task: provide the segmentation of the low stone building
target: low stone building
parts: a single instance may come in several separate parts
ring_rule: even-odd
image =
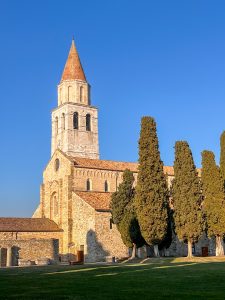
[[[33,264],[39,260],[45,258],[51,263],[57,263],[59,255],[59,242],[62,238],[62,231],[57,225],[54,221],[45,218],[41,219],[39,218],[35,219],[31,218],[0,218],[0,266],[14,266],[18,265],[18,260],[30,261]]]

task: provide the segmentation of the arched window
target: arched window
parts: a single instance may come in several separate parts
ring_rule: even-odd
[[[61,126],[63,131],[64,129],[65,131],[65,115],[63,112],[61,120],[62,124]]]
[[[105,192],[108,192],[109,190],[108,182],[106,180],[104,183],[104,188]]]
[[[51,195],[50,206],[50,212],[51,218],[54,217],[58,216],[59,213],[59,209],[58,196],[56,192],[55,192]]]
[[[60,166],[60,162],[58,158],[55,160],[55,171],[59,171],[58,170]]]
[[[57,136],[58,132],[58,117],[56,117],[55,120],[55,133]]]
[[[91,118],[90,114],[87,114],[86,117],[86,131],[91,131]]]
[[[87,191],[91,191],[91,183],[90,179],[87,179],[86,184],[86,189]]]
[[[79,126],[78,121],[78,112],[74,112],[73,117],[73,127],[74,129],[78,129]]]
[[[68,88],[68,101],[72,100],[72,88],[70,85]]]
[[[61,87],[59,93],[60,105],[62,104],[62,89]]]
[[[58,199],[56,194],[55,194],[53,199],[54,203],[53,206],[54,204],[53,208],[54,206],[54,217],[58,216]]]
[[[83,87],[81,85],[80,90],[80,102],[83,102]]]

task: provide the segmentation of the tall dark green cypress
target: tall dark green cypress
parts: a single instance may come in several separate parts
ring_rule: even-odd
[[[134,178],[133,174],[130,170],[126,169],[123,174],[123,180],[121,184],[119,185],[118,190],[112,194],[111,202],[111,206],[113,221],[115,224],[119,224],[122,220],[124,216],[126,207],[130,204],[134,196],[134,188],[133,186],[134,182]]]
[[[135,204],[138,222],[140,226],[142,236],[149,245],[154,245],[154,251],[156,256],[159,256],[158,245],[165,237],[167,230],[167,222],[168,218],[167,214],[168,196],[168,191],[165,176],[163,170],[163,164],[160,158],[158,139],[156,129],[156,123],[152,117],[143,117],[141,123],[141,130],[139,142],[139,168],[135,200]]]
[[[120,223],[117,226],[118,229],[121,235],[121,237],[125,245],[130,248],[133,248],[132,254],[132,258],[136,257],[136,252],[137,248],[141,247],[146,244],[146,243],[141,234],[139,225],[135,214],[134,207],[133,203],[132,202],[130,206],[129,204],[127,208],[126,208],[124,216]]]
[[[188,257],[192,257],[192,246],[193,242],[196,242],[201,235],[203,230],[203,221],[201,209],[201,202],[202,198],[201,193],[201,187],[196,168],[193,159],[191,151],[187,142],[185,141],[178,141],[175,145],[175,151],[174,174],[175,178],[172,185],[172,194],[174,209],[174,216],[175,230],[179,240],[183,241],[188,242]]]
[[[203,205],[203,209],[206,215],[207,232],[210,237],[216,237],[216,255],[219,256],[224,255],[223,243],[222,239],[225,233],[225,204],[224,183],[223,179],[221,175],[219,167],[216,165],[214,153],[210,151],[203,151],[202,154],[202,178],[201,176],[204,200]]]
[[[119,186],[117,192],[113,193],[111,201],[112,216],[114,222],[117,226],[118,230],[125,245],[130,248],[133,248],[132,256],[134,257],[136,255],[136,251],[137,247],[142,247],[145,243],[144,239],[142,238],[138,222],[136,218],[134,207],[134,193],[135,191],[133,186],[134,180],[133,173],[129,170],[125,170],[123,174],[123,182]]]
[[[220,142],[220,168],[222,177],[224,182],[224,187],[225,185],[225,131],[223,131],[222,135],[221,133]]]

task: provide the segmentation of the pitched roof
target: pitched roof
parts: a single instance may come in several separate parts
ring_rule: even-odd
[[[81,198],[92,207],[96,210],[107,211],[111,210],[110,209],[110,205],[111,197],[112,193],[102,192],[84,192],[76,191],[75,194],[79,196]]]
[[[9,218],[1,217],[0,220],[0,232],[53,232],[62,231],[55,222],[47,218]]]
[[[86,81],[86,78],[82,67],[78,53],[75,45],[74,40],[72,40],[72,42],[68,57],[66,62],[62,76],[61,81],[68,80],[81,80]]]
[[[107,160],[94,159],[77,157],[67,156],[70,160],[74,162],[75,167],[87,168],[94,169],[104,170],[113,171],[119,171],[123,172],[126,168],[133,172],[136,173],[138,172],[138,163],[134,162],[122,162]],[[171,176],[174,176],[174,170],[173,166],[163,166],[164,174]],[[197,172],[199,177],[201,177],[201,168],[197,168]]]
[[[121,162],[106,160],[93,159],[76,157],[69,157],[74,163],[75,167],[79,167],[97,169],[105,170],[118,171],[123,171],[126,169],[128,169],[133,172],[138,172],[138,163],[130,162]],[[164,166],[164,172],[165,174],[173,176],[174,172],[173,167],[169,166]]]
[[[97,169],[109,170],[118,171],[123,171],[127,168],[134,172],[137,172],[138,163],[126,162],[121,162],[106,160],[93,159],[76,157],[69,157],[74,161],[74,165],[77,167],[81,167]]]

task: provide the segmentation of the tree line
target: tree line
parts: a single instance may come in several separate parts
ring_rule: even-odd
[[[187,141],[177,141],[175,144],[174,177],[170,189],[167,184],[167,178],[163,170],[163,163],[160,157],[159,145],[155,120],[151,117],[143,117],[141,121],[141,128],[139,142],[139,159],[137,183],[134,188],[134,183],[135,179],[133,173],[129,170],[125,170],[123,174],[123,181],[119,186],[117,191],[112,194],[111,205],[112,215],[113,221],[116,225],[126,246],[133,249],[132,254],[133,258],[136,254],[136,249],[145,245],[153,246],[155,256],[159,256],[159,251],[160,247],[168,246],[171,239],[171,232],[174,231],[179,240],[188,244],[188,257],[192,257],[192,245],[197,242],[204,232],[210,238],[214,237],[216,242],[216,256],[224,255],[223,240],[225,233],[225,131],[222,133],[220,141],[221,148],[220,161],[220,166],[216,165],[215,157],[212,151],[204,150],[202,153],[202,168],[199,174],[195,166],[191,150]]]

